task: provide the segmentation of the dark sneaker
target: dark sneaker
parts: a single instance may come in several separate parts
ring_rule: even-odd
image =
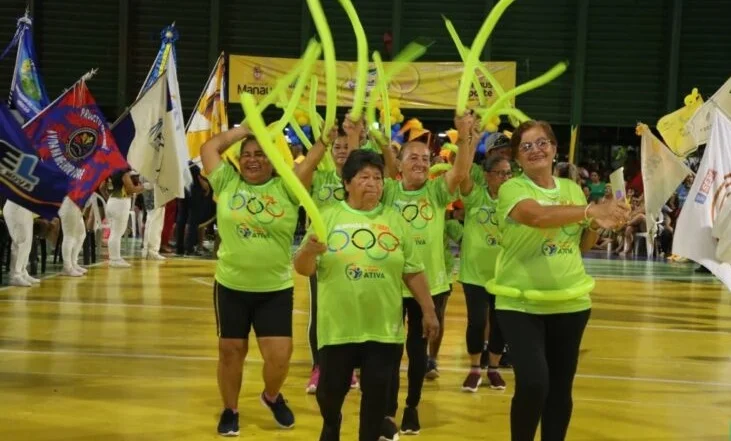
[[[490,370],[487,374],[488,383],[491,389],[504,390],[506,389],[506,384],[500,374],[497,370]]]
[[[438,367],[435,359],[429,359],[427,362],[426,374],[425,375],[426,379],[433,380],[439,377],[440,373],[439,375]]]
[[[417,408],[413,407],[405,407],[401,427],[401,433],[408,435],[415,435],[419,434],[420,430],[420,426]]]
[[[480,372],[473,372],[471,371],[466,378],[463,383],[462,387],[462,391],[476,393],[478,389],[482,382],[482,377]]]
[[[294,427],[295,422],[295,418],[292,411],[289,408],[281,393],[279,394],[274,402],[269,402],[266,398],[263,392],[260,397],[262,404],[269,408],[272,412],[275,421],[280,428],[288,429]]]
[[[232,437],[233,436],[239,436],[239,414],[234,412],[230,409],[225,409],[222,413],[218,425],[218,434],[222,436]]]
[[[381,432],[381,436],[379,437],[379,441],[399,441],[399,430],[395,423],[389,418],[384,418],[382,425]]]

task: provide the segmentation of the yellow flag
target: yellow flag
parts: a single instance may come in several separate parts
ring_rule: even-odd
[[[228,130],[228,121],[225,96],[226,87],[225,80],[225,61],[224,54],[221,54],[200,97],[194,113],[189,121],[186,133],[188,147],[191,159],[196,163],[200,163],[200,147],[215,135]]]
[[[695,87],[685,99],[685,104],[682,108],[662,117],[657,123],[657,128],[669,149],[679,157],[685,157],[697,148],[696,143],[692,135],[686,128],[686,124],[691,118],[699,107],[703,104],[703,100]]]

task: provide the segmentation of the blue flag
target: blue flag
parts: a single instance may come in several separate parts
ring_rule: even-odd
[[[10,95],[10,105],[19,112],[26,121],[33,117],[50,104],[46,91],[37,68],[37,61],[32,32],[32,21],[27,15],[18,20],[18,27],[14,40],[17,44],[17,53]]]
[[[16,121],[5,104],[0,103],[0,194],[12,201],[47,219],[51,219],[55,217],[62,202],[68,191],[69,179],[64,173],[50,163],[41,162],[31,145],[26,135]]]
[[[50,106],[23,127],[24,132],[42,162],[65,175],[66,184],[64,196],[68,196],[78,207],[84,207],[87,200],[106,178],[115,172],[129,167],[117,148],[116,142],[106,121],[84,81],[79,81]],[[63,197],[57,201],[62,202]]]

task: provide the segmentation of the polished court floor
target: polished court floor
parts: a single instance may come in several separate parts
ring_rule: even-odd
[[[214,440],[220,403],[215,376],[217,350],[212,302],[213,261],[172,259],[162,263],[134,260],[132,269],[93,268],[84,280],[50,276],[37,288],[0,288],[0,441],[181,440]],[[597,279],[592,317],[583,344],[574,395],[574,414],[568,440],[721,441],[731,440],[731,294],[710,275],[694,273],[692,265],[642,261],[586,259],[587,268]],[[509,440],[509,408],[513,387],[511,371],[502,371],[509,385],[504,393],[483,388],[474,395],[459,391],[468,365],[464,340],[465,308],[461,289],[457,283],[448,307],[446,333],[440,359],[441,378],[427,383],[420,409],[422,431],[419,440]],[[317,440],[321,423],[315,398],[303,393],[310,369],[307,339],[308,297],[304,278],[296,279],[294,329],[295,350],[290,374],[283,391],[297,417],[296,429],[285,431],[276,429],[270,414],[257,400],[262,389],[260,357],[254,345],[245,368],[241,405],[241,440]],[[357,394],[351,392],[344,407],[343,440],[357,440]]]

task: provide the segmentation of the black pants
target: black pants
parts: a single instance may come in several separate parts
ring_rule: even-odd
[[[423,316],[421,308],[415,298],[403,298],[403,315],[407,320],[406,350],[409,362],[407,374],[408,382],[408,390],[406,402],[407,407],[417,407],[420,402],[422,390],[426,372],[428,358],[427,353],[428,342],[423,336],[422,320]],[[400,386],[400,362],[393,371],[388,405],[386,415],[394,418],[398,408],[398,394]],[[440,326],[443,326],[445,305],[449,297],[449,292],[432,296]],[[400,352],[402,357],[403,351],[403,345]]]
[[[572,412],[572,386],[578,362],[579,350],[583,333],[590,316],[590,310],[575,313],[544,315],[536,315],[512,311],[498,310],[496,316],[510,346],[510,351],[515,377],[515,392],[512,400],[511,413],[511,441],[533,441],[539,422],[541,423],[541,441],[564,441]]]
[[[463,284],[463,288],[465,296],[467,312],[467,321],[466,340],[468,353],[472,355],[483,353],[484,345],[484,334],[489,310],[490,325],[488,341],[488,349],[491,353],[498,354],[502,354],[505,346],[505,341],[496,317],[495,304],[495,296],[488,293],[484,287],[470,284]]]
[[[320,441],[339,441],[340,437],[341,410],[345,398],[350,388],[352,372],[358,366],[361,370],[360,383],[361,395],[359,437],[359,441],[375,441],[379,439],[384,418],[392,374],[394,366],[398,366],[402,345],[373,342],[325,346],[320,351],[320,377],[316,395],[323,421]]]
[[[319,364],[317,337],[317,275],[313,275],[309,277],[310,308],[310,312],[308,328],[309,340],[309,344],[311,352],[313,367]]]

